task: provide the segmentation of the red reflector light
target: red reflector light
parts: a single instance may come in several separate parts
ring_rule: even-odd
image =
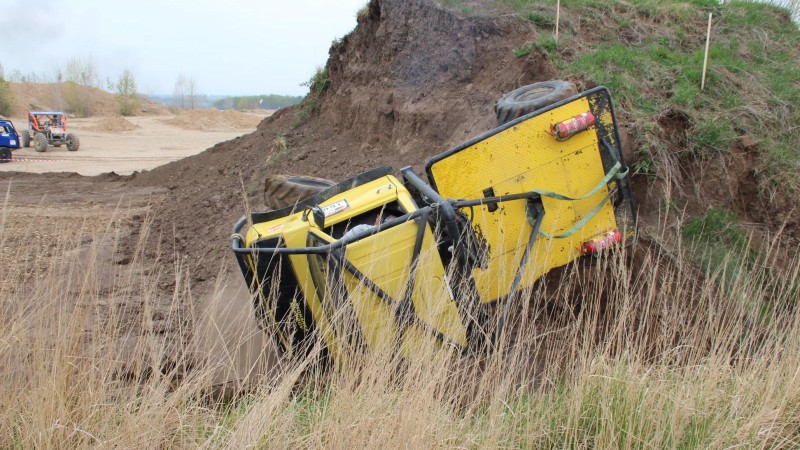
[[[617,230],[611,230],[602,236],[583,243],[581,250],[582,255],[597,255],[602,251],[613,247],[622,241],[622,234]]]
[[[550,133],[554,136],[556,140],[562,141],[567,139],[580,132],[587,130],[595,124],[595,117],[592,112],[586,112],[565,121],[556,123],[553,125]]]

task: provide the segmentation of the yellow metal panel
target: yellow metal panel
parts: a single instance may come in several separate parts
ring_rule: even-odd
[[[349,245],[345,256],[356,268],[397,302],[403,301],[410,280],[412,259],[418,228],[416,222],[408,222]],[[444,274],[444,268],[435,245],[434,237],[426,225],[425,236],[417,264],[417,276],[412,301],[416,318],[430,329],[425,332],[432,337],[431,329],[440,332],[450,341],[466,347],[466,331],[460,319],[456,305],[450,295]],[[347,276],[348,288],[356,314],[364,332],[366,341],[371,348],[378,349],[397,342],[394,309],[399,305],[392,306],[365,287],[352,276]]]
[[[475,199],[484,197],[484,190],[491,187],[496,196],[526,192],[532,190],[546,190],[572,197],[580,197],[591,191],[605,176],[596,134],[593,130],[584,131],[563,142],[556,141],[549,133],[554,123],[567,120],[591,109],[586,97],[574,101],[521,122],[434,163],[430,170],[439,192],[444,198]],[[488,206],[465,209],[478,235],[483,236],[489,245],[488,267],[484,270],[475,269],[473,273],[482,302],[489,302],[508,294],[532,229],[526,217],[526,201],[499,202],[497,211],[489,212]],[[538,238],[525,271],[520,289],[526,287],[552,268],[566,264],[577,257],[583,242],[616,227],[613,205],[608,204],[572,236],[559,239]],[[568,231],[609,194],[605,187],[587,199],[572,202],[542,197],[545,214],[541,228],[543,232],[556,235]]]
[[[373,350],[393,350],[400,342],[405,350],[438,341],[435,333],[442,333],[450,342],[466,347],[466,331],[447,283],[444,269],[433,235],[426,222],[422,248],[417,261],[417,275],[413,293],[411,297],[417,322],[411,322],[401,330],[398,326],[395,309],[405,297],[409,284],[414,249],[419,225],[412,221],[381,232],[348,245],[345,251],[346,259],[370,280],[394,300],[394,306],[382,299],[349,272],[343,271],[347,297],[359,329],[367,346]],[[395,177],[385,176],[334,196],[319,204],[323,209],[329,207],[324,230],[320,229],[307,212],[302,211],[271,221],[254,224],[247,233],[245,242],[249,247],[259,240],[280,237],[287,248],[307,247],[309,233],[316,235],[322,242],[335,242],[334,238],[324,232],[328,227],[351,220],[365,213],[379,210],[396,201],[404,210],[411,212],[417,209],[410,195]],[[307,254],[288,256],[302,293],[322,336],[335,359],[347,357],[341,350],[351,342],[349,337],[336,334],[352,328],[334,326],[330,316],[336,308],[325,308],[322,302],[335,302],[332,298],[320,299],[312,277]]]
[[[397,338],[397,330],[393,316],[391,307],[351,275],[347,274],[345,279],[348,295],[348,300],[352,303],[354,312],[366,344],[371,351],[384,351],[393,349]]]
[[[277,237],[289,230],[288,228],[284,228],[289,224],[294,224],[294,226],[303,226],[302,223],[298,223],[297,219],[301,216],[300,212],[286,216],[273,220],[267,222],[255,223],[249,228],[245,236],[245,246],[252,246],[257,240],[266,239]],[[308,228],[306,224],[304,228]]]
[[[397,199],[398,185],[401,185],[395,177],[391,176],[385,176],[332,197],[319,205],[323,208],[336,204],[343,201],[347,203],[347,208],[339,212],[334,213],[326,217],[325,226],[328,227],[348,220],[359,215],[381,207]]]
[[[291,267],[282,267],[281,270],[290,270],[294,271],[298,284],[319,331],[334,359],[340,356],[341,352],[339,343],[333,333],[318,296],[311,276],[307,259],[309,255],[289,255]],[[309,232],[312,224],[302,219],[303,211],[299,211],[293,214],[271,221],[253,224],[245,236],[245,244],[249,247],[254,245],[256,241],[281,236],[285,248],[306,247]],[[255,263],[252,258],[248,257],[252,272],[257,273]],[[278,256],[264,254],[260,258],[277,258]],[[261,283],[270,280],[257,280]],[[275,330],[280,333],[279,327]]]
[[[445,271],[440,258],[433,235],[430,229],[426,229],[422,250],[419,256],[413,300],[416,313],[422,322],[439,331],[451,341],[463,347],[467,345],[466,329],[460,318]]]
[[[418,226],[413,222],[408,222],[348,245],[346,252],[346,256],[349,261],[393,298],[398,299],[402,298],[410,273],[410,265]]]

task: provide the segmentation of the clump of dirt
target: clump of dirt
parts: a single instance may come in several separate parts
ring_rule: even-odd
[[[241,129],[254,129],[266,117],[272,114],[270,111],[265,110],[258,114],[240,112],[233,110],[201,109],[194,109],[180,112],[172,118],[163,120],[164,123],[185,129],[196,130],[218,130]]]
[[[68,87],[67,83],[32,83],[28,82],[16,83],[10,83],[14,100],[12,104],[12,116],[22,117],[30,111],[62,111],[68,109],[68,104],[66,100]],[[91,116],[112,116],[118,114],[118,102],[112,93],[93,87],[81,87],[91,110]],[[141,97],[139,107],[134,111],[134,115],[155,114],[168,114],[166,106],[153,102],[145,97]]]
[[[103,119],[87,129],[89,131],[112,132],[119,132],[132,131],[140,127],[121,116],[110,116]]]

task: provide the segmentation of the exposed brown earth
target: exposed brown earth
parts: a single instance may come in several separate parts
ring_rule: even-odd
[[[11,83],[13,97],[12,110],[12,116],[23,116],[29,111],[61,111],[66,109],[66,100],[67,92],[70,88],[66,83],[34,83],[24,82],[22,83]],[[81,95],[85,96],[86,102],[91,105],[92,116],[108,116],[118,113],[118,103],[114,95],[100,89],[92,87],[84,87]],[[167,107],[142,97],[139,106],[133,113],[137,114],[168,114]]]

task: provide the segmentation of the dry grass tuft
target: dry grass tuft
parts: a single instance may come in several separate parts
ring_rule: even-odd
[[[212,395],[220,370],[226,370],[233,359],[213,358],[193,333],[191,321],[206,320],[199,310],[186,312],[188,286],[177,282],[172,307],[157,314],[187,327],[164,334],[164,324],[153,319],[159,293],[139,251],[130,256],[130,264],[110,267],[105,253],[114,243],[101,240],[81,244],[81,226],[49,240],[49,254],[41,253],[11,282],[0,285],[0,403],[0,446],[5,448],[170,447],[276,447],[280,448],[397,447],[536,447],[725,447],[737,444],[797,447],[800,418],[800,323],[796,309],[800,264],[796,257],[785,270],[776,266],[769,248],[758,264],[721,264],[720,271],[736,270],[736,277],[698,271],[688,260],[645,243],[597,260],[585,260],[555,273],[526,293],[532,300],[514,314],[505,345],[496,353],[474,357],[431,348],[403,357],[393,354],[356,354],[345,364],[325,370],[318,362],[318,347],[307,358],[281,360],[271,373],[247,384],[229,386],[233,400],[222,401]],[[4,244],[0,256],[5,263],[20,258],[26,249]],[[15,218],[15,211],[5,207],[0,229]],[[111,288],[100,280],[113,271]],[[113,220],[104,236],[114,236]],[[179,268],[170,277],[185,279]],[[242,342],[253,338],[243,333]]]

